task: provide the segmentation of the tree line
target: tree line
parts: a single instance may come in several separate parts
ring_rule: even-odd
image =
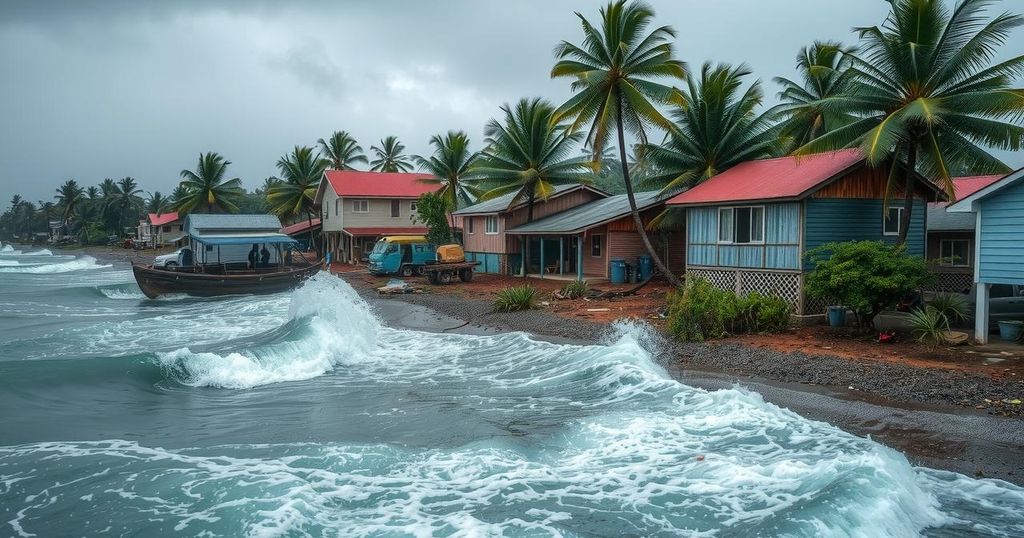
[[[311,146],[298,146],[277,161],[278,176],[267,179],[259,191],[267,209],[287,219],[314,218],[314,194],[325,169],[353,169],[360,165],[376,171],[406,172],[418,169],[431,175],[448,212],[479,200],[512,193],[530,206],[549,197],[558,185],[589,183],[627,195],[640,236],[661,272],[672,277],[652,247],[634,201],[636,189],[675,192],[695,185],[746,160],[859,148],[872,166],[886,169],[889,179],[888,191],[906,194],[900,241],[904,241],[912,211],[913,171],[927,177],[953,198],[953,176],[1010,172],[1008,166],[990,153],[992,149],[1019,151],[1024,143],[1024,89],[1013,87],[1024,74],[1024,54],[997,61],[1008,38],[1024,19],[1015,13],[988,14],[989,0],[961,0],[951,6],[942,0],[892,0],[889,14],[880,25],[855,28],[852,45],[833,40],[816,41],[798,52],[796,79],[777,78],[779,105],[766,108],[763,84],[743,65],[705,63],[696,71],[674,55],[675,29],[656,24],[654,10],[643,2],[620,0],[602,6],[595,21],[577,12],[583,39],[558,43],[550,77],[569,79],[572,97],[558,105],[537,96],[501,106],[499,115],[485,124],[483,145],[476,151],[464,130],[442,133],[430,138],[431,155],[407,155],[397,137],[388,137],[371,147],[369,158],[350,134],[341,130]],[[183,170],[181,183],[167,199],[168,208],[181,211],[237,211],[243,193],[238,179],[225,179],[228,162],[214,152],[201,155],[195,171]],[[74,200],[74,187],[64,184],[50,209],[69,219],[68,200]],[[674,226],[677,219],[667,211],[653,225]],[[3,226],[21,221],[5,212]]]

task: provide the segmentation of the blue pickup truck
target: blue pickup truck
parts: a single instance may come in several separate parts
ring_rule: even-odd
[[[436,260],[436,247],[428,242],[424,236],[386,236],[378,240],[368,257],[370,273],[376,275],[399,275],[406,277],[421,275],[423,266]]]

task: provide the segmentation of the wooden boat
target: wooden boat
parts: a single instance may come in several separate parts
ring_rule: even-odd
[[[228,264],[190,269],[167,269],[155,268],[151,265],[138,265],[133,263],[132,267],[135,278],[140,288],[147,297],[154,299],[162,295],[179,294],[201,297],[247,294],[269,294],[288,290],[296,287],[321,269],[321,263],[298,267],[289,265],[284,265],[254,269],[243,269],[246,264],[234,269]]]

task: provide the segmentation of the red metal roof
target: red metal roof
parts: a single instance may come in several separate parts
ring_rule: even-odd
[[[967,197],[984,188],[994,183],[1006,175],[989,175],[987,176],[977,176],[953,178],[955,197],[957,201]]]
[[[162,213],[158,215],[157,213],[149,213],[148,216],[149,223],[154,226],[158,226],[170,223],[178,220],[178,216],[177,212],[170,212],[168,213]]]
[[[777,199],[796,199],[842,172],[860,163],[864,158],[858,148],[797,157],[790,156],[772,159],[750,161],[739,164],[668,200],[666,205],[689,205],[744,201],[755,201]]]
[[[282,233],[289,235],[307,232],[311,228],[315,228],[321,225],[321,218],[312,218],[312,225],[308,219],[307,219],[285,227],[282,229]]]
[[[413,198],[438,189],[440,185],[423,182],[419,180],[435,177],[429,174],[411,173],[391,173],[345,170],[329,170],[324,173],[329,183],[337,195],[347,197],[384,197],[389,198],[402,197]]]
[[[352,236],[374,236],[397,235],[422,235],[427,233],[427,227],[366,227],[356,228],[346,227],[343,231]]]

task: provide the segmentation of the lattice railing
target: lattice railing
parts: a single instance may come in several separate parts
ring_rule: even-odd
[[[968,293],[973,283],[973,273],[971,269],[967,268],[959,270],[931,268],[931,272],[935,279],[933,283],[924,287],[925,291],[957,293]]]
[[[801,273],[788,272],[723,268],[690,268],[687,272],[687,278],[703,278],[717,288],[734,292],[740,295],[745,295],[755,291],[762,294],[781,298],[792,305],[795,313],[802,314],[802,288]]]

